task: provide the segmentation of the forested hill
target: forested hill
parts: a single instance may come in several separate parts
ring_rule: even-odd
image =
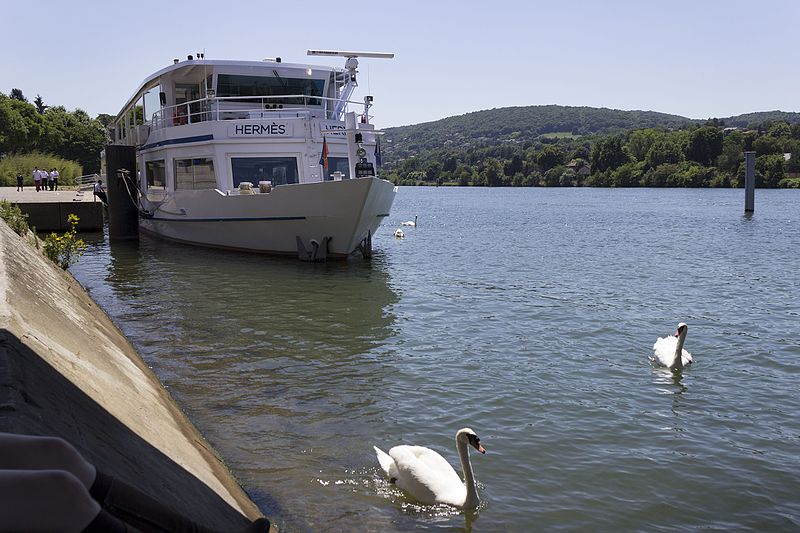
[[[601,108],[547,105],[543,106],[511,107],[473,112],[432,122],[386,129],[385,150],[388,159],[400,159],[438,148],[466,149],[499,144],[525,142],[546,134],[577,135],[599,134],[647,128],[680,128],[694,122],[705,122],[680,116],[650,111],[627,111]],[[773,111],[742,115],[720,119],[727,126],[745,127],[769,121],[782,120],[792,123],[800,123],[800,113]]]

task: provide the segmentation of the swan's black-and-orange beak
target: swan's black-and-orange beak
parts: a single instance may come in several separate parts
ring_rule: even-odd
[[[478,451],[483,454],[487,453],[485,449],[480,443],[480,438],[475,435],[471,434],[468,437],[469,444],[475,448]]]

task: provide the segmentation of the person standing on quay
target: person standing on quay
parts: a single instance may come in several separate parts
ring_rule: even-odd
[[[33,171],[33,179],[36,192],[40,192],[41,180],[41,175],[39,170],[36,166]]]
[[[94,196],[100,199],[106,206],[108,202],[106,193],[103,187],[102,182],[99,178],[94,186]]]
[[[17,173],[16,177],[17,187],[17,191],[21,193],[24,189],[23,188],[23,176],[21,173]]]
[[[50,176],[48,172],[44,168],[40,171],[41,175],[41,181],[42,189],[43,191],[47,191],[48,187],[48,182],[50,178]]]
[[[56,168],[53,168],[51,172],[51,177],[52,181],[50,182],[52,183],[51,190],[58,190],[58,181],[59,173]]]

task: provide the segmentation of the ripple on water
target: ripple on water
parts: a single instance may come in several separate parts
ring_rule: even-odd
[[[741,216],[740,193],[734,190],[504,189],[402,188],[384,229],[419,214],[419,223],[402,241],[376,234],[374,260],[317,265],[171,245],[143,237],[138,245],[96,243],[72,271],[129,337],[265,512],[291,531],[470,531],[585,530],[672,531],[701,528],[742,531],[786,531],[799,529],[800,429],[799,358],[798,191],[759,191],[759,211],[749,220]],[[430,446],[458,468],[453,436],[464,425],[476,429],[488,454],[472,457],[483,505],[476,513],[415,504],[382,478],[371,447],[404,443]],[[677,378],[650,363],[654,339],[672,333],[679,320],[690,324],[687,346],[696,361]]]

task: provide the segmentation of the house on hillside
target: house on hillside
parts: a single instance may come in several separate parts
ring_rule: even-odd
[[[572,169],[581,179],[585,179],[587,177],[591,174],[591,166],[587,161],[583,159],[578,158],[576,159],[572,159],[566,166],[568,169]]]

